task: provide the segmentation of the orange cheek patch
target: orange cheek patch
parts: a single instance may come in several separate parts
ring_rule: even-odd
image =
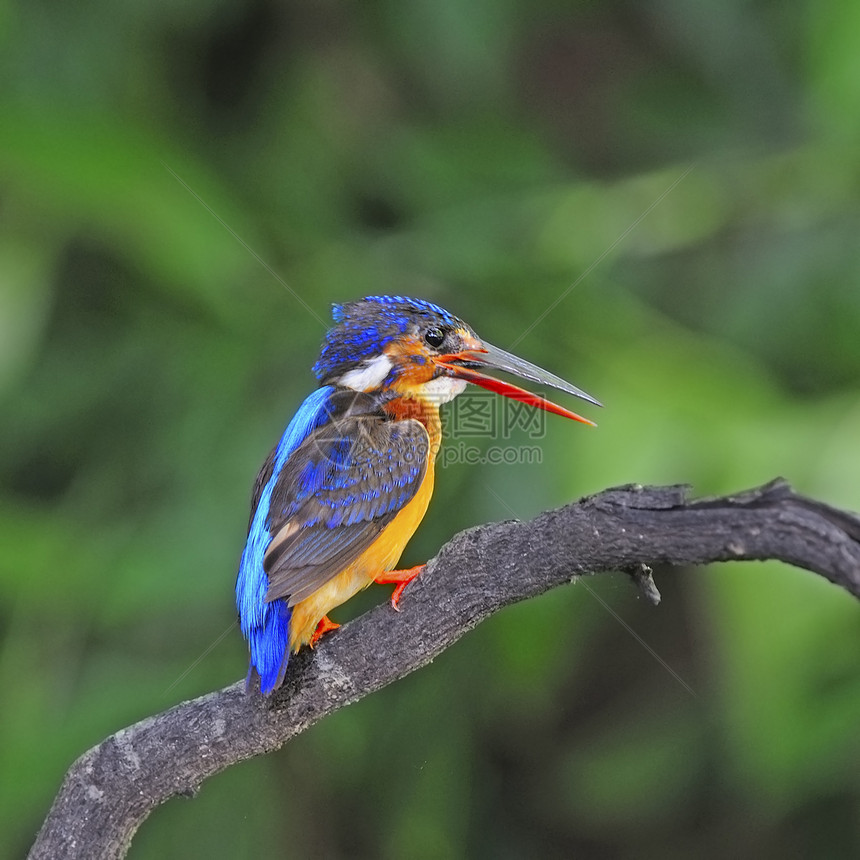
[[[435,367],[424,346],[422,341],[415,338],[407,338],[390,344],[386,351],[392,363],[393,367],[397,368],[396,377],[390,388],[405,393],[412,393],[419,386],[433,378],[435,371]]]

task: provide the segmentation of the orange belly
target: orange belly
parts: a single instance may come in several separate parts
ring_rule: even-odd
[[[290,625],[290,646],[293,652],[309,642],[321,618],[331,610],[371,584],[380,573],[394,569],[404,548],[425,515],[434,488],[434,465],[432,453],[425,478],[416,494],[389,525],[382,531],[374,543],[356,560],[310,596],[293,607]]]

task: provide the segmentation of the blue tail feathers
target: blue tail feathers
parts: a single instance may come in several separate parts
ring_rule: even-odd
[[[285,670],[289,655],[289,625],[291,612],[284,599],[266,603],[267,578],[263,566],[263,557],[270,538],[264,522],[268,507],[271,490],[262,495],[254,518],[240,565],[236,589],[237,604],[242,632],[248,642],[250,652],[249,685],[255,672],[259,675],[261,692],[268,695],[282,680],[281,669]]]
[[[268,694],[282,683],[289,659],[289,626],[292,613],[284,599],[279,599],[266,606],[264,625],[254,630],[250,638],[251,664],[248,679],[250,683],[252,673],[256,670],[260,678],[260,689],[263,694]]]

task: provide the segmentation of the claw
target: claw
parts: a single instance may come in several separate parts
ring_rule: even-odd
[[[398,604],[404,590],[408,584],[418,576],[425,568],[427,564],[421,564],[408,569],[402,570],[386,571],[377,576],[374,581],[379,584],[397,584],[391,598],[391,607],[400,612]]]
[[[308,644],[312,648],[321,637],[328,632],[338,629],[341,625],[330,620],[326,615],[320,620]]]

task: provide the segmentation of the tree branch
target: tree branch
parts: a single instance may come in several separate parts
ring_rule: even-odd
[[[275,750],[326,715],[422,667],[493,612],[583,575],[626,569],[655,603],[659,598],[648,566],[701,564],[716,561],[776,559],[818,573],[860,599],[860,518],[795,494],[787,483],[778,479],[762,487],[733,496],[688,502],[686,486],[614,488],[543,514],[528,522],[511,521],[478,527],[458,534],[430,561],[424,574],[406,590],[399,613],[381,605],[323,640],[313,652],[305,649],[292,661],[283,687],[268,699],[245,693],[241,682],[173,708],[114,734],[79,758],[69,770],[29,857],[33,858],[123,858],[135,832],[155,807],[176,795],[194,795],[203,780],[239,761]]]

